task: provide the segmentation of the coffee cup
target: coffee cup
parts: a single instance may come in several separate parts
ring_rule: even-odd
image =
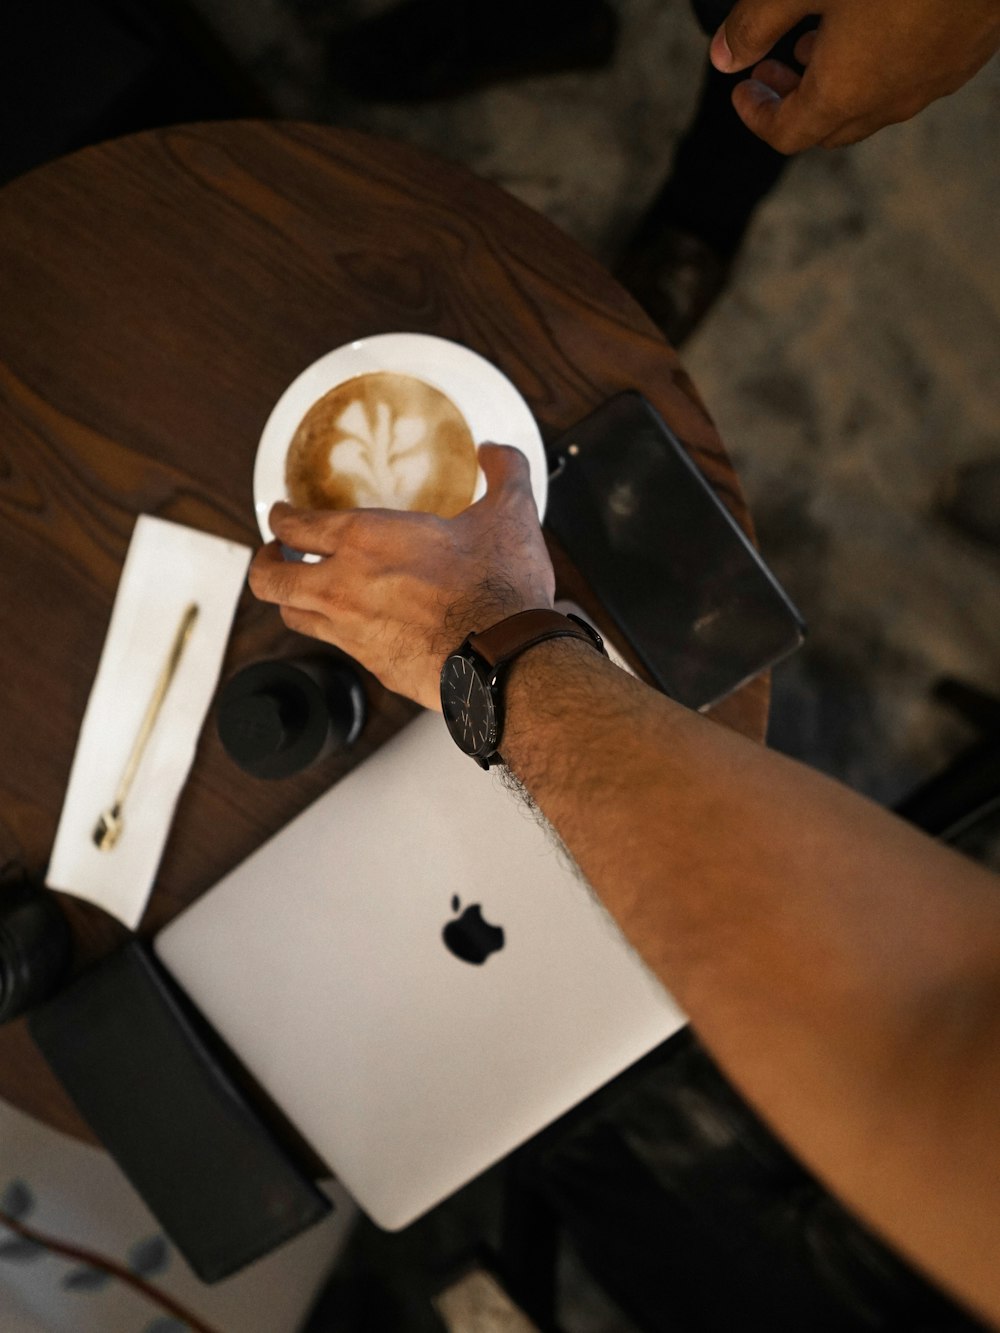
[[[335,349],[305,369],[285,390],[269,416],[258,447],[253,480],[255,509],[263,537],[270,541],[269,510],[277,500],[287,500],[298,507],[339,509],[373,507],[414,510],[452,518],[485,493],[485,480],[478,464],[477,445],[488,440],[514,445],[525,453],[540,519],[544,514],[548,478],[544,449],[538,428],[521,394],[494,365],[462,345],[428,335],[386,333]]]
[[[429,512],[451,518],[471,504],[478,476],[477,450],[469,426],[447,394],[415,376],[377,370],[356,376],[332,388],[308,409],[292,437],[285,460],[285,489],[293,506],[337,509],[373,507]]]

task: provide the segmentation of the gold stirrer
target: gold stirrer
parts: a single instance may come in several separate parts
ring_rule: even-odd
[[[168,655],[149,701],[112,804],[100,815],[93,833],[93,840],[100,851],[110,851],[119,840],[123,827],[123,806],[137,771],[167,692],[175,673],[199,612],[199,605],[192,603],[185,609]]]

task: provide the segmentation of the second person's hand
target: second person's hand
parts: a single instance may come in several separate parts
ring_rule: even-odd
[[[1000,3],[996,0],[739,0],[713,40],[710,55],[715,67],[726,74],[752,69],[752,77],[736,85],[732,98],[739,116],[752,131],[782,153],[793,154],[815,145],[834,147],[861,141],[885,126],[911,118],[935,100],[959,89],[1000,48]],[[801,76],[785,63],[765,58],[778,40],[809,15],[817,15],[818,27],[799,40],[794,56],[806,69]]]

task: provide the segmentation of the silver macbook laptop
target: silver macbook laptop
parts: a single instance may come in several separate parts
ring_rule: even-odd
[[[686,1019],[624,941],[615,925],[520,801],[456,750],[438,714],[419,716],[161,932],[154,945],[161,960],[367,1213],[383,1228],[399,1229],[463,1185],[675,1032]]]

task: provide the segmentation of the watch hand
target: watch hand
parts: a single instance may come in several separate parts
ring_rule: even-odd
[[[471,695],[475,681],[475,675],[470,672],[470,685],[468,694],[465,702],[467,707],[471,701]]]

